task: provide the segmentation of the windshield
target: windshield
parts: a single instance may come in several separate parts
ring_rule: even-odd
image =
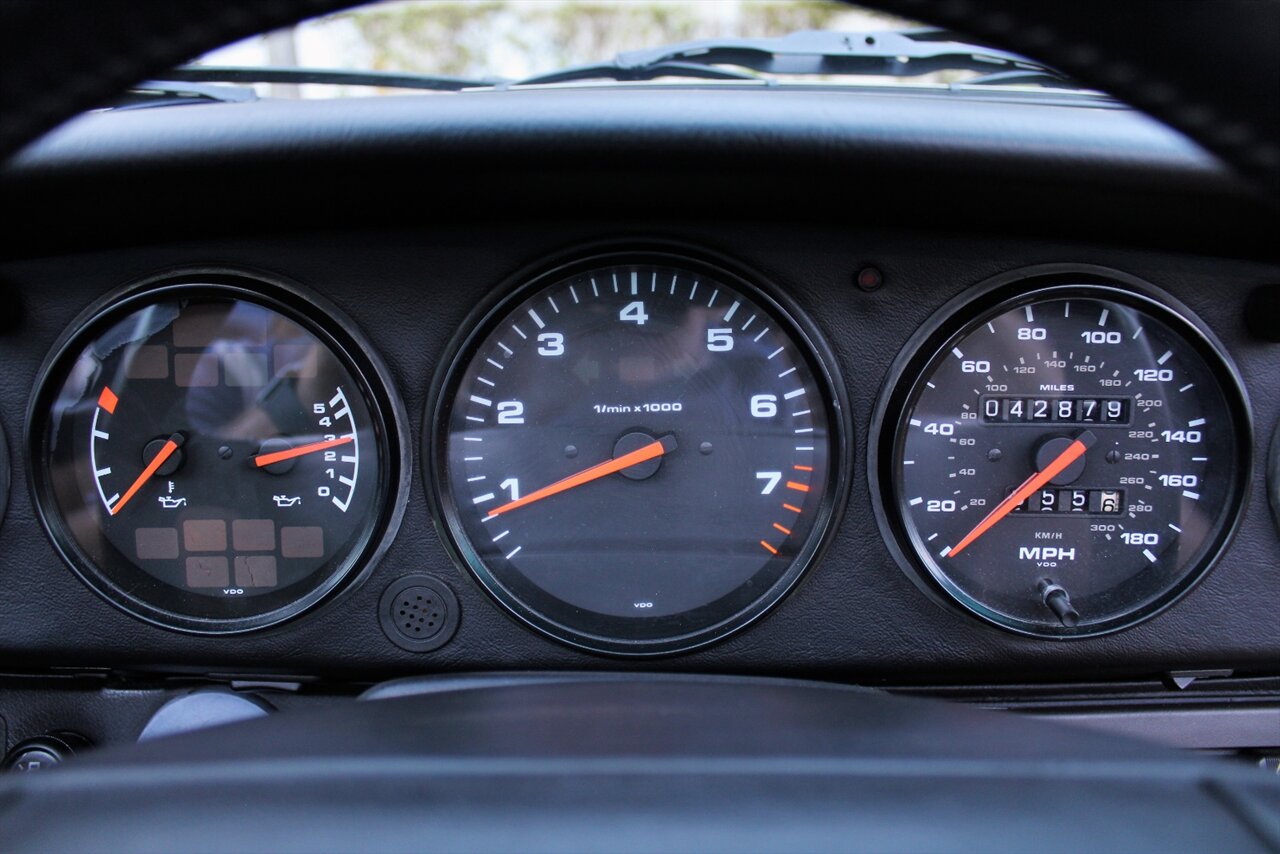
[[[233,44],[195,60],[181,79],[241,83],[265,97],[341,97],[402,93],[410,75],[433,78],[421,91],[517,85],[615,85],[626,82],[702,85],[717,83],[946,86],[981,78],[981,82],[1043,87],[1045,80],[1028,77],[1028,67],[1010,65],[1007,53],[989,68],[966,53],[964,61],[927,59],[897,55],[885,37],[905,30],[932,44],[950,35],[923,31],[916,22],[830,0],[398,0],[367,5]],[[296,76],[256,77],[245,69],[316,69],[327,74],[321,82],[305,82]],[[883,38],[878,64],[851,64],[846,56],[832,57],[849,46],[863,53],[878,48],[874,36]],[[749,53],[727,49],[745,39],[755,40]],[[686,50],[665,56],[654,49],[674,45]],[[237,69],[241,76],[216,77],[213,70]],[[777,39],[792,39],[779,51]],[[997,71],[1009,79],[988,80]]]

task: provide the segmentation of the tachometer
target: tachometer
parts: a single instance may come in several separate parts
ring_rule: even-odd
[[[334,311],[283,286],[233,278],[206,276],[162,282],[111,300],[73,330],[52,361],[32,411],[31,436],[38,508],[54,542],[85,581],[109,600],[136,616],[173,628],[202,632],[228,632],[260,627],[291,617],[353,581],[391,534],[403,497],[398,418],[378,364]]]
[[[815,336],[763,291],[728,272],[682,258],[632,254],[597,258],[548,273],[518,291],[478,323],[436,397],[434,434],[424,451],[433,461],[438,507],[460,555],[490,593],[524,621],[561,640],[595,650],[631,654],[677,651],[714,640],[752,620],[781,597],[810,562],[827,530],[845,479],[842,396]]]
[[[901,379],[880,404],[875,467],[881,513],[902,559],[926,583],[986,620],[1016,632],[1058,637],[1088,636],[1126,627],[1164,608],[1202,577],[1236,525],[1249,477],[1249,414],[1237,376],[1219,345],[1171,298],[1117,273],[1062,273],[1011,278],[964,306],[944,308],[941,321],[921,331],[901,365]]]

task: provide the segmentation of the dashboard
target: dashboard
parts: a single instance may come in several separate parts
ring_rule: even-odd
[[[1274,245],[1278,122],[1271,4],[1192,3],[1157,20],[1141,2],[1108,4],[877,2],[1022,52],[1146,110],[1218,154],[1096,93],[1009,88],[1055,71],[1024,68],[945,88],[849,87],[752,80],[506,86],[431,96],[321,102],[217,98],[168,84],[110,109],[94,105],[204,49],[348,5],[340,0],[222,1],[76,8],[6,3],[0,10],[0,152],[0,544],[0,836],[9,850],[682,850],[697,846],[757,850],[1280,850],[1280,620],[1279,260]],[[836,60],[884,46],[873,33],[830,46]],[[625,56],[592,75],[643,77]]]
[[[1266,206],[1192,143],[1122,108],[881,94],[637,88],[609,93],[567,90],[334,103],[265,103],[99,113],[82,117],[20,155],[3,174],[6,221],[1,396],[11,478],[3,530],[0,648],[13,674],[354,686],[411,674],[493,670],[638,670],[816,677],[925,690],[1157,681],[1181,674],[1267,683],[1280,656],[1277,520],[1267,499],[1269,448],[1280,413],[1280,333],[1248,306],[1279,283]]]

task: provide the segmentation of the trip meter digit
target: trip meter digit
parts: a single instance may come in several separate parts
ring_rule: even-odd
[[[1153,614],[1185,592],[1205,572],[1236,524],[1249,469],[1248,413],[1236,375],[1219,346],[1169,297],[1106,282],[1080,284],[1078,278],[1019,283],[989,293],[921,333],[920,354],[881,407],[879,493],[900,553],[931,590],[939,590],[984,619],[1018,632],[1060,637],[1085,636],[1116,630]]]
[[[397,411],[371,355],[332,308],[315,318],[318,300],[266,282],[202,277],[196,281],[165,282],[111,301],[74,329],[51,363],[31,418],[38,505],[50,534],[69,562],[96,591],[132,614],[169,627],[207,633],[238,631],[280,622],[349,584],[389,536],[402,494]]]
[[[671,255],[631,254],[601,257],[550,272],[516,292],[478,324],[437,396],[434,435],[427,447],[443,520],[460,556],[493,597],[528,624],[575,646],[625,655],[677,651],[710,642],[746,624],[780,599],[810,562],[826,533],[844,481],[844,406],[820,344],[777,300],[730,272]]]

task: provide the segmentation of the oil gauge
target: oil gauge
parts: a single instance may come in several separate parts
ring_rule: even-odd
[[[209,633],[252,629],[285,620],[350,585],[391,534],[403,491],[399,417],[380,366],[346,320],[313,296],[264,281],[208,276],[144,286],[95,309],[71,331],[53,357],[33,408],[31,430],[37,503],[47,531],[68,562],[94,590],[135,616],[173,628]]]

